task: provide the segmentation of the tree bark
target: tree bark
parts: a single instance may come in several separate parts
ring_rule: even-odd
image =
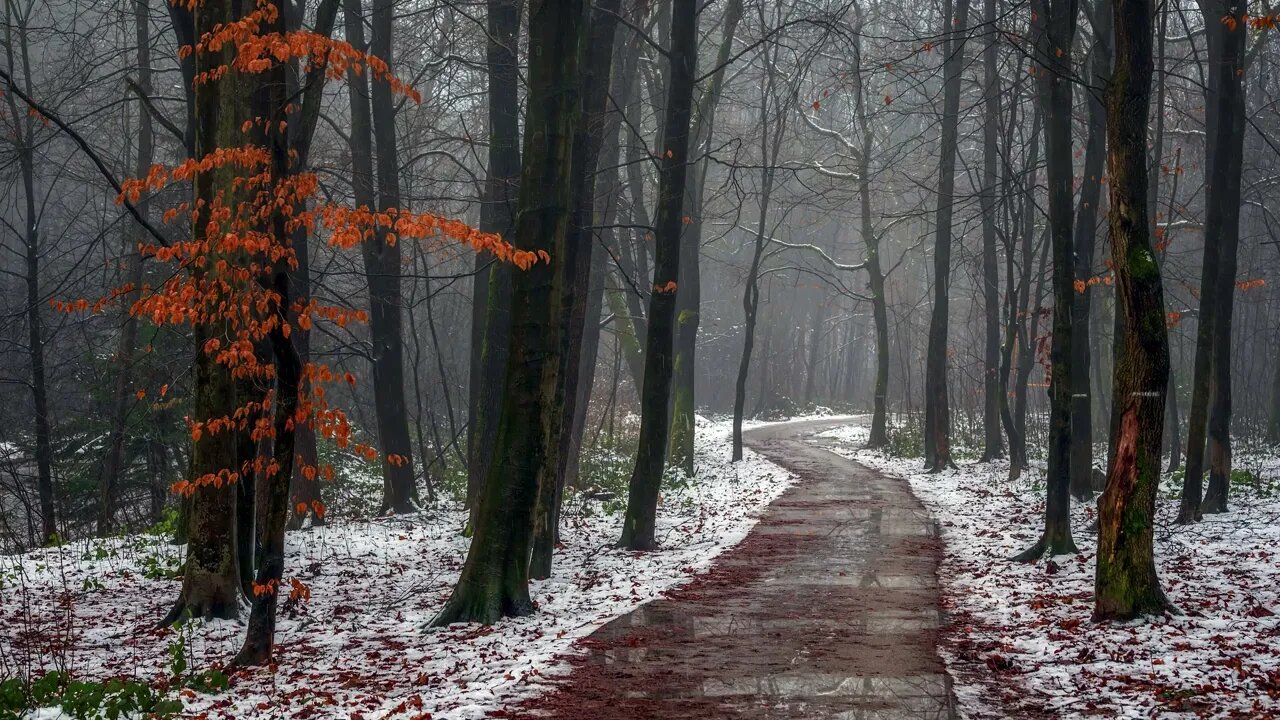
[[[703,226],[702,209],[709,161],[703,156],[709,152],[715,128],[715,116],[723,92],[725,76],[737,27],[743,15],[743,0],[729,0],[720,22],[722,34],[709,87],[698,100],[693,121],[691,148],[692,164],[684,198],[685,213],[691,219],[681,245],[679,289],[677,293],[673,408],[671,434],[671,463],[689,476],[695,475],[696,396],[695,391],[697,338],[700,322],[701,287],[700,258]]]
[[[477,254],[473,294],[469,395],[467,507],[474,511],[491,459],[501,398],[510,324],[512,268]],[[514,228],[520,164],[518,48],[520,9],[518,0],[488,0],[487,35],[489,146],[487,174],[479,230],[509,236]]]
[[[241,592],[239,560],[237,549],[237,488],[232,485],[208,482],[209,477],[240,473],[236,433],[229,429],[205,430],[194,440],[190,466],[191,482],[196,486],[191,497],[187,521],[188,546],[179,598],[162,623],[166,625],[189,617],[230,618],[238,615]],[[238,147],[243,143],[242,124],[251,117],[246,82],[238,71],[229,69],[217,79],[194,84],[192,97],[194,105],[191,115],[195,120],[193,157],[204,158],[220,148]],[[192,417],[198,423],[232,417],[246,398],[238,397],[229,367],[218,362],[206,342],[230,336],[227,320],[215,319],[195,327],[196,356]],[[195,174],[194,187],[196,201],[192,229],[193,238],[219,231],[208,227],[214,205],[233,206],[243,191],[236,186],[237,168],[225,166]],[[194,9],[192,32],[197,39],[217,26],[239,19],[239,4],[231,0],[207,0]],[[229,67],[235,50],[229,43],[217,51],[193,52],[195,73]],[[209,270],[194,268],[198,280]]]
[[[270,460],[260,478],[261,518],[259,560],[249,593],[251,607],[244,643],[230,664],[237,666],[266,664],[272,659],[278,600],[284,569],[285,531],[290,509],[290,490],[295,462],[300,385],[303,367],[289,325],[292,301],[291,284],[294,275],[285,256],[275,262],[263,284],[275,292],[276,299],[269,311],[276,321],[267,339],[275,365],[275,390],[272,402],[272,447]],[[291,172],[290,153],[291,146],[287,129],[270,120],[287,116],[288,66],[278,61],[261,75],[256,95],[258,116],[265,120],[261,141],[271,155],[271,175],[282,183]],[[279,248],[289,247],[293,239],[285,213],[277,209],[271,214],[266,230]],[[278,9],[275,20],[264,27],[267,32],[284,33],[287,14],[281,0],[275,0]]]
[[[544,579],[550,575],[553,549],[558,537],[559,518],[570,453],[577,445],[573,438],[574,422],[579,402],[587,403],[578,386],[584,359],[593,365],[596,356],[584,357],[583,348],[591,286],[595,236],[595,212],[596,174],[607,122],[607,104],[620,0],[600,0],[589,14],[588,41],[582,68],[581,89],[583,100],[583,116],[575,135],[573,153],[573,215],[566,240],[567,256],[573,263],[565,266],[565,277],[561,290],[560,383],[556,405],[561,408],[560,416],[554,419],[552,431],[558,440],[555,483],[539,496],[539,506],[535,512],[535,534],[530,570],[531,578]]]
[[[1105,160],[1106,114],[1103,92],[1110,75],[1112,48],[1112,13],[1110,0],[1098,0],[1092,9],[1093,36],[1091,80],[1086,90],[1088,113],[1088,134],[1086,143],[1080,199],[1075,220],[1075,296],[1072,311],[1071,374],[1071,415],[1070,492],[1074,498],[1086,499],[1092,496],[1093,447],[1092,398],[1090,378],[1091,349],[1092,284],[1097,225]]]
[[[130,310],[140,297],[142,277],[142,262],[137,250],[137,245],[145,239],[139,228],[131,224],[124,234],[125,281],[133,288],[124,296],[123,305],[125,311],[115,359],[120,366],[113,385],[107,446],[99,473],[99,503],[97,521],[97,535],[104,536],[110,534],[114,525],[116,492],[122,467],[126,423],[131,403],[130,389],[139,322]],[[149,95],[151,91],[149,9],[147,0],[135,0],[136,85],[142,94]],[[134,165],[134,177],[145,177],[154,159],[154,143],[153,120],[141,97],[138,106],[137,152]],[[134,204],[144,217],[148,216],[149,204],[145,197]]]
[[[1225,512],[1231,463],[1229,434],[1231,405],[1230,361],[1231,321],[1235,289],[1236,255],[1239,233],[1240,178],[1243,149],[1244,121],[1243,57],[1245,32],[1244,5],[1238,0],[1203,0],[1200,5],[1205,18],[1234,17],[1241,27],[1230,26],[1224,22],[1206,22],[1207,58],[1210,70],[1206,92],[1206,207],[1199,318],[1184,481],[1178,521],[1185,524],[1200,519],[1202,512]],[[1208,493],[1201,499],[1207,429],[1211,469]]]
[[[697,57],[697,0],[672,0],[670,67],[666,108],[660,152],[660,177],[656,224],[654,273],[647,320],[645,371],[641,400],[641,424],[636,464],[630,480],[627,511],[619,544],[631,550],[650,550],[654,548],[656,511],[668,448],[669,420],[668,416],[673,367],[674,326],[680,262],[680,246],[683,227],[682,210],[689,161],[691,104]]]
[[[567,254],[567,238],[573,213],[573,149],[581,109],[579,64],[585,20],[583,0],[533,0],[529,5],[529,44],[528,94],[515,242],[517,249],[550,254],[551,262],[540,262],[514,274],[510,342],[492,463],[476,505],[472,544],[454,592],[433,623],[474,622],[491,623],[505,616],[527,615],[534,610],[528,591],[529,564],[538,495],[555,486],[559,436],[552,431],[562,409],[555,404],[561,381],[560,338],[562,284],[573,257]]]
[[[311,68],[301,79],[304,87],[298,87],[298,61],[294,60],[294,70],[289,73],[289,96],[294,97],[301,91],[301,101],[289,116],[287,129],[290,151],[294,153],[293,173],[308,170],[311,145],[319,119],[326,79],[325,68],[319,65]],[[319,472],[308,479],[306,468],[316,468],[319,463],[316,432],[313,423],[307,422],[296,428],[297,461],[295,465],[290,495],[290,506],[293,512],[289,525],[290,529],[299,529],[309,519],[316,526],[324,523],[324,514],[315,512],[316,504],[323,496]],[[309,238],[305,227],[300,226],[291,232],[291,241],[296,263],[289,279],[289,290],[295,302],[307,303],[311,296]],[[332,37],[342,0],[322,0],[317,9],[313,32],[325,38]],[[289,320],[293,326],[292,337],[300,364],[305,367],[311,358],[310,329],[304,329],[296,323],[296,313],[290,313]],[[289,15],[290,30],[303,27],[303,3],[293,4],[294,12]]]
[[[999,275],[996,248],[996,209],[999,180],[997,165],[1000,106],[1000,82],[997,52],[998,35],[993,35],[984,49],[983,184],[981,197],[982,227],[982,242],[981,259],[985,338],[984,347],[984,408],[983,417],[984,439],[983,462],[1002,457],[1005,453],[1000,427],[1000,308]],[[984,0],[984,22],[991,28],[996,27],[997,0]]]
[[[949,295],[956,152],[958,143],[959,109],[961,84],[970,0],[953,0],[946,0],[944,16],[947,20],[943,86],[944,90],[937,201],[935,217],[934,284],[934,300],[931,316],[926,357],[924,450],[926,469],[937,472],[953,465],[950,448],[950,418],[947,382],[947,349],[949,326]]]
[[[1231,369],[1233,307],[1236,288],[1237,258],[1240,230],[1241,182],[1245,125],[1245,33],[1247,5],[1241,0],[1203,0],[1202,11],[1206,17],[1233,17],[1239,25],[1234,32],[1223,22],[1214,23],[1217,27],[1207,32],[1209,43],[1209,64],[1218,80],[1210,83],[1210,96],[1207,105],[1217,105],[1208,113],[1207,134],[1213,134],[1208,161],[1211,176],[1207,192],[1205,242],[1219,244],[1219,260],[1211,353],[1210,400],[1208,428],[1209,479],[1201,509],[1205,513],[1221,513],[1227,510],[1232,462],[1230,429],[1232,416],[1232,392]]]
[[[416,512],[418,503],[404,394],[400,250],[388,237],[387,228],[379,227],[372,238],[361,245],[370,305],[369,322],[375,412],[384,484],[381,512],[400,514]],[[355,205],[384,210],[399,206],[398,165],[395,139],[393,98],[387,80],[350,72],[349,76],[351,112],[350,148],[352,159]],[[391,64],[391,32],[393,5],[385,0],[375,2],[370,18],[371,40],[366,45],[360,0],[343,0],[347,40],[359,51],[366,51]],[[375,194],[373,145],[377,141]]]
[[[1071,132],[1072,97],[1070,57],[1078,11],[1076,0],[1036,0],[1032,10],[1035,21],[1038,93],[1045,122],[1046,170],[1048,194],[1048,229],[1053,265],[1052,287],[1054,302],[1050,342],[1049,419],[1047,459],[1045,525],[1043,534],[1036,544],[1014,559],[1025,561],[1035,560],[1046,554],[1051,556],[1077,553],[1070,529],[1070,469],[1072,426],[1072,315],[1075,303],[1075,256],[1072,233],[1073,174]]]
[[[1124,320],[1124,332],[1114,371],[1114,397],[1121,417],[1113,440],[1116,451],[1099,504],[1099,538],[1095,583],[1094,620],[1122,620],[1165,610],[1168,605],[1157,578],[1153,555],[1155,502],[1159,484],[1165,396],[1169,366],[1167,328],[1160,270],[1151,248],[1147,209],[1147,128],[1152,70],[1152,8],[1150,0],[1115,0],[1115,64],[1108,95],[1108,132],[1109,220],[1119,308]]]

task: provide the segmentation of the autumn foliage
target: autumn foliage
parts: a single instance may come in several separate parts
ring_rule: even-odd
[[[174,268],[159,285],[125,286],[98,300],[54,301],[54,308],[68,312],[98,311],[139,290],[129,312],[158,325],[217,328],[198,350],[211,356],[235,378],[265,389],[260,396],[244,401],[230,416],[186,419],[193,441],[212,433],[249,432],[255,443],[273,436],[275,364],[259,349],[274,331],[288,338],[324,322],[343,327],[368,320],[365,311],[298,297],[284,313],[281,296],[268,279],[281,266],[294,270],[299,266],[289,238],[300,231],[319,237],[336,249],[350,249],[367,242],[460,243],[525,269],[549,256],[516,250],[497,235],[479,232],[461,221],[403,209],[374,210],[318,201],[319,183],[315,173],[294,165],[298,159],[290,152],[288,169],[282,174],[269,145],[271,137],[285,137],[290,106],[280,116],[247,119],[240,128],[247,141],[241,147],[225,147],[171,166],[153,165],[146,176],[125,181],[117,201],[135,203],[170,186],[193,183],[200,174],[217,173],[231,177],[229,196],[220,190],[211,201],[184,202],[163,212],[163,224],[191,226],[190,238],[141,244],[141,257]],[[232,72],[249,77],[287,63],[298,62],[303,72],[321,68],[330,80],[368,71],[396,93],[420,104],[418,91],[392,75],[386,63],[345,43],[309,31],[269,32],[263,28],[277,26],[278,6],[267,0],[257,0],[256,7],[239,20],[220,24],[178,52],[180,56],[231,51],[231,62],[196,75],[196,86],[213,82]],[[347,414],[329,403],[326,387],[339,383],[356,384],[356,377],[316,362],[304,365],[297,409],[288,428],[305,425],[342,448],[373,461],[380,453],[375,447],[354,440]],[[269,455],[260,455],[251,463],[177,481],[172,490],[188,495],[204,484],[222,488],[250,472],[270,478],[281,470]],[[334,478],[331,465],[305,466],[299,456],[294,462],[306,480]],[[176,0],[194,11],[200,0]],[[387,461],[397,465],[404,459],[392,455]],[[317,500],[316,515],[325,513]]]

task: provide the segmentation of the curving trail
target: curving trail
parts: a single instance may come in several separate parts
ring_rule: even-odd
[[[902,480],[891,479],[821,448],[815,433],[850,422],[846,419],[793,422],[759,428],[746,434],[748,446],[799,476],[799,482],[773,503],[747,538],[695,581],[606,625],[584,642],[588,651],[556,690],[506,714],[510,717],[621,719],[696,718],[950,719],[956,716],[951,686],[935,647],[941,618],[936,574],[941,551],[936,529]]]

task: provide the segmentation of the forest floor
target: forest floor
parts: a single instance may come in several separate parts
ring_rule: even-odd
[[[613,548],[621,527],[620,501],[574,500],[567,505],[552,578],[531,585],[538,613],[489,627],[462,625],[434,631],[425,627],[449,596],[470,542],[461,533],[467,515],[456,505],[444,505],[415,515],[362,521],[336,519],[324,526],[288,534],[286,575],[309,585],[308,601],[287,604],[279,625],[276,667],[232,674],[230,689],[212,695],[185,689],[178,692],[187,712],[215,718],[475,718],[543,691],[545,680],[565,670],[579,640],[609,621],[699,576],[719,554],[743,540],[763,509],[795,481],[791,474],[748,450],[745,463],[730,463],[729,423],[712,421],[698,428],[698,478],[668,490],[659,509],[660,552],[638,555]],[[175,659],[182,659],[184,676],[221,665],[237,651],[245,629],[236,621],[190,622],[178,630],[154,628],[177,596],[181,580],[174,579],[183,550],[152,534],[81,542],[0,559],[0,678],[65,670],[80,679],[128,678],[161,687],[175,686]],[[51,708],[38,717],[60,717]]]
[[[661,720],[668,718],[722,719],[861,718],[940,720],[955,717],[950,683],[935,647],[941,618],[937,572],[941,551],[936,528],[902,479],[890,478],[813,445],[812,434],[849,421],[828,419],[769,425],[747,433],[748,445],[798,476],[799,481],[772,504],[745,541],[719,558],[709,574],[613,621],[580,644],[588,651],[571,659],[574,669],[553,691],[501,714],[513,718]]]
[[[1097,511],[1094,502],[1073,503],[1072,522],[1078,553],[1021,565],[1008,559],[1034,543],[1044,523],[1044,468],[1035,467],[1010,483],[1007,462],[960,462],[959,470],[925,475],[919,459],[902,459],[864,450],[866,427],[849,426],[826,433],[842,454],[885,473],[905,478],[941,527],[945,550],[940,572],[948,622],[940,648],[952,675],[962,715],[974,718],[1194,717],[1237,718],[1280,717],[1280,482],[1280,460],[1272,450],[1237,450],[1235,463],[1242,471],[1231,489],[1230,511],[1191,526],[1174,526],[1180,476],[1167,476],[1158,505],[1156,556],[1158,574],[1169,599],[1182,612],[1125,623],[1091,622],[1096,534],[1091,530]]]

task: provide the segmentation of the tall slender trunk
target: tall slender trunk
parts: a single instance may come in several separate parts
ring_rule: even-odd
[[[1119,311],[1124,317],[1125,330],[1114,374],[1114,397],[1121,417],[1113,439],[1116,451],[1099,504],[1099,537],[1095,583],[1094,620],[1126,619],[1163,610],[1168,606],[1157,578],[1153,553],[1155,504],[1160,475],[1160,453],[1168,370],[1168,340],[1161,276],[1151,247],[1147,204],[1147,125],[1152,69],[1152,5],[1150,0],[1115,0],[1114,9],[1116,60],[1108,96],[1108,167],[1110,202],[1109,218]]]
[[[603,144],[606,125],[609,121],[607,104],[620,0],[600,0],[589,14],[588,40],[582,68],[581,91],[583,99],[583,117],[575,135],[573,153],[573,215],[566,242],[568,256],[573,263],[565,266],[565,278],[561,289],[560,384],[556,403],[561,410],[550,431],[557,439],[555,483],[539,495],[539,505],[535,513],[535,533],[530,572],[532,578],[543,579],[550,575],[553,548],[558,538],[560,509],[571,451],[576,451],[577,443],[573,438],[574,422],[579,402],[587,402],[578,386],[584,361],[594,364],[595,356],[584,357],[583,349],[591,290],[595,235],[595,211],[597,166]]]
[[[512,268],[477,254],[473,287],[469,395],[467,506],[473,511],[489,469],[500,406],[510,324]],[[490,139],[487,172],[480,222],[480,231],[510,235],[516,222],[514,209],[520,173],[518,42],[520,22],[519,0],[487,0],[488,119]]]
[[[1229,430],[1231,409],[1230,348],[1239,225],[1240,188],[1244,129],[1244,105],[1243,70],[1245,33],[1234,24],[1244,25],[1244,4],[1238,0],[1204,0],[1199,4],[1206,18],[1237,18],[1230,27],[1226,22],[1206,22],[1207,58],[1210,71],[1206,93],[1206,208],[1200,302],[1192,401],[1188,426],[1187,458],[1178,523],[1198,521],[1202,511],[1221,512],[1226,510],[1231,461]],[[1208,493],[1201,502],[1206,432],[1208,436],[1211,472]]]
[[[803,400],[806,408],[813,407],[817,369],[819,361],[822,336],[822,327],[825,321],[826,306],[821,303],[816,303],[812,315],[812,322],[809,334],[809,344],[806,363],[806,370]]]
[[[981,256],[985,338],[984,347],[984,402],[983,409],[984,447],[982,459],[986,461],[1005,456],[1000,426],[1000,308],[999,275],[996,248],[996,209],[998,188],[1000,183],[997,167],[998,143],[998,129],[1000,114],[1000,82],[997,52],[998,35],[994,35],[988,41],[983,53],[984,75],[983,165],[981,204],[982,220],[982,247]],[[989,27],[996,28],[997,0],[984,0],[984,21]]]
[[[1011,478],[1019,477],[1027,462],[1025,433],[1022,420],[1025,412],[1026,379],[1029,372],[1030,344],[1028,325],[1034,328],[1033,309],[1030,305],[1034,252],[1033,192],[1036,181],[1039,158],[1039,140],[1042,118],[1038,108],[1033,118],[1027,166],[1029,172],[1022,190],[1023,200],[1022,209],[1015,214],[1021,226],[1013,228],[1010,235],[1021,238],[1021,254],[1020,265],[1017,260],[1018,242],[1010,241],[1006,246],[1005,261],[1008,286],[1005,337],[1001,360],[1001,375],[1002,389],[1000,396],[1002,421],[1008,441]],[[1012,375],[1015,383],[1011,393],[1008,386]],[[1019,264],[1022,272],[1014,273]],[[1015,399],[1012,405],[1009,400],[1011,396]]]
[[[1071,357],[1073,330],[1072,318],[1077,294],[1075,290],[1076,262],[1072,232],[1073,177],[1071,132],[1072,86],[1069,49],[1073,46],[1078,10],[1076,0],[1036,0],[1033,7],[1036,43],[1038,95],[1045,121],[1045,143],[1048,198],[1048,229],[1052,260],[1052,292],[1054,297],[1049,357],[1049,419],[1047,457],[1045,524],[1041,539],[1014,559],[1029,561],[1045,556],[1077,553],[1070,529],[1070,469],[1072,426],[1072,378]]]
[[[1213,340],[1211,354],[1210,403],[1208,428],[1209,480],[1202,506],[1204,512],[1221,513],[1227,510],[1232,460],[1230,429],[1232,416],[1231,364],[1233,307],[1236,288],[1237,258],[1240,230],[1241,181],[1245,127],[1245,89],[1243,80],[1245,59],[1245,35],[1243,31],[1218,33],[1209,31],[1209,63],[1219,80],[1209,86],[1216,91],[1217,109],[1211,113],[1207,131],[1215,135],[1209,192],[1213,197],[1206,216],[1205,239],[1220,244]],[[1242,28],[1246,22],[1247,4],[1242,0],[1204,0],[1201,12],[1217,14],[1205,17],[1234,17]],[[1221,30],[1227,30],[1226,24],[1219,23]]]
[[[505,616],[527,615],[534,610],[528,591],[529,565],[538,495],[556,486],[559,435],[552,430],[563,409],[556,404],[562,382],[560,352],[561,297],[567,269],[575,260],[568,252],[568,239],[573,213],[573,156],[581,109],[579,65],[585,23],[584,0],[532,0],[529,5],[529,44],[528,94],[516,229],[513,243],[519,250],[550,255],[551,263],[539,262],[513,275],[513,295],[506,370],[491,462],[473,514],[474,536],[454,593],[433,623],[473,622],[492,623]]]
[[[132,225],[124,232],[125,282],[132,288],[124,297],[125,313],[115,356],[119,369],[113,385],[107,445],[99,475],[99,501],[96,532],[101,536],[107,535],[113,530],[117,487],[122,469],[125,426],[130,406],[130,388],[133,376],[132,369],[138,331],[138,320],[130,310],[140,296],[142,276],[142,263],[136,248],[143,239],[140,229]],[[149,9],[147,0],[135,0],[136,81],[139,92],[148,96],[151,91]],[[152,164],[154,155],[153,120],[141,97],[138,104],[137,152],[134,165],[134,177],[144,177]],[[143,217],[148,217],[149,204],[145,198],[134,204]]]
[[[294,156],[291,172],[302,172],[309,168],[310,149],[319,120],[326,76],[324,66],[314,66],[300,78],[297,60],[288,75],[289,97],[302,96],[290,113],[287,127],[289,147]],[[290,506],[294,511],[289,527],[297,530],[309,517],[314,524],[324,524],[324,514],[315,510],[322,497],[320,475],[306,469],[316,468],[319,463],[316,432],[312,423],[304,423],[296,428],[297,455],[290,494]],[[289,290],[295,302],[307,303],[311,296],[309,238],[305,227],[301,226],[292,231],[291,245],[297,263],[289,279]],[[323,37],[332,37],[342,0],[323,0],[317,8],[313,32]],[[296,313],[290,313],[289,320],[293,327],[292,337],[299,361],[304,367],[311,359],[310,330],[301,328],[296,321]],[[295,4],[289,16],[289,29],[297,29],[303,27],[302,6]]]
[[[934,294],[926,357],[925,419],[924,436],[926,469],[937,471],[953,465],[950,447],[950,418],[947,382],[947,349],[949,326],[949,296],[956,153],[958,141],[960,90],[970,0],[953,0],[945,0],[946,37],[943,86],[944,90],[935,230],[934,267]]]
[[[735,387],[735,398],[732,437],[732,458],[735,462],[743,459],[742,427],[746,408],[746,395],[759,312],[759,278],[764,249],[769,238],[767,224],[776,173],[776,166],[785,124],[781,113],[769,118],[770,100],[776,89],[776,67],[773,63],[777,52],[775,44],[771,49],[775,54],[765,58],[766,78],[760,89],[760,150],[761,154],[759,210],[751,260],[743,292],[744,325],[742,350]],[[768,407],[770,385],[768,381],[769,339],[766,334],[764,365],[761,373],[762,387],[759,400],[759,408]]]
[[[188,543],[179,598],[162,623],[169,624],[187,617],[228,618],[237,616],[241,594],[238,542],[237,487],[200,481],[220,473],[239,473],[238,434],[230,429],[206,430],[193,440],[189,477],[196,486],[190,500],[186,529]],[[252,116],[245,77],[230,67],[235,49],[228,44],[216,51],[206,49],[193,53],[194,73],[204,73],[218,68],[226,71],[217,79],[193,85],[193,158],[204,158],[219,149],[243,145],[242,124]],[[197,326],[194,334],[196,353],[192,418],[197,424],[232,416],[247,399],[238,396],[230,369],[217,361],[205,342],[231,336],[227,320],[215,319]],[[194,180],[195,209],[191,234],[197,239],[219,230],[209,227],[215,205],[234,207],[244,191],[237,181],[238,170],[228,165],[197,173]],[[201,37],[218,25],[239,20],[241,8],[236,0],[206,0],[192,11],[192,36]],[[197,267],[191,271],[202,281],[211,270]]]
[[[1110,0],[1098,0],[1093,7],[1093,37],[1091,79],[1087,88],[1088,126],[1080,199],[1075,220],[1075,299],[1072,309],[1071,378],[1071,417],[1070,492],[1073,497],[1084,500],[1093,494],[1092,485],[1093,458],[1092,397],[1090,379],[1091,351],[1091,304],[1093,291],[1089,281],[1093,275],[1096,235],[1105,159],[1106,115],[1103,92],[1110,75],[1112,31]]]
[[[40,542],[47,543],[57,536],[57,528],[52,471],[51,424],[49,414],[41,316],[39,216],[37,212],[34,163],[35,138],[34,119],[28,113],[19,111],[13,92],[6,92],[6,97],[14,126],[11,131],[17,155],[25,203],[23,218],[23,250],[28,339],[28,358],[31,369],[31,384],[34,418],[37,492],[41,518]],[[23,82],[28,89],[32,87],[30,61],[25,20],[13,17],[13,4],[5,3],[5,50],[8,67],[12,73],[18,65],[15,50],[21,55]]]
[[[691,152],[693,161],[685,193],[685,214],[691,218],[681,246],[679,290],[677,297],[677,324],[675,340],[673,411],[671,433],[671,462],[689,477],[695,473],[695,433],[696,429],[695,364],[700,315],[701,293],[700,254],[703,230],[702,208],[709,161],[702,156],[709,153],[714,130],[716,112],[723,92],[725,72],[728,66],[736,30],[743,13],[743,0],[729,0],[720,21],[722,29],[721,41],[715,60],[715,69],[708,88],[698,100],[693,121]]]
[[[294,275],[285,256],[274,263],[262,283],[275,292],[277,298],[268,311],[277,320],[267,339],[274,360],[275,384],[272,405],[271,461],[260,479],[261,516],[259,560],[250,591],[251,606],[245,638],[240,650],[232,661],[232,665],[262,665],[272,660],[278,600],[284,570],[285,530],[291,504],[290,493],[297,447],[297,416],[302,366],[288,323],[293,297],[290,285]],[[257,116],[264,119],[261,142],[270,153],[272,177],[283,183],[290,173],[290,142],[287,129],[274,120],[287,117],[288,65],[277,62],[261,75],[256,97]],[[271,213],[266,230],[279,248],[289,247],[293,239],[285,213],[277,209]],[[265,26],[267,32],[284,33],[287,10],[279,5],[284,0],[274,0],[278,9],[274,20]]]
[[[656,510],[668,447],[668,415],[672,377],[675,315],[679,273],[683,202],[689,158],[689,135],[694,77],[697,61],[697,1],[693,0],[672,0],[671,41],[668,56],[670,67],[660,163],[660,176],[656,225],[654,273],[647,320],[645,371],[641,402],[641,424],[636,464],[629,485],[628,505],[619,544],[633,550],[652,550],[655,545]]]

